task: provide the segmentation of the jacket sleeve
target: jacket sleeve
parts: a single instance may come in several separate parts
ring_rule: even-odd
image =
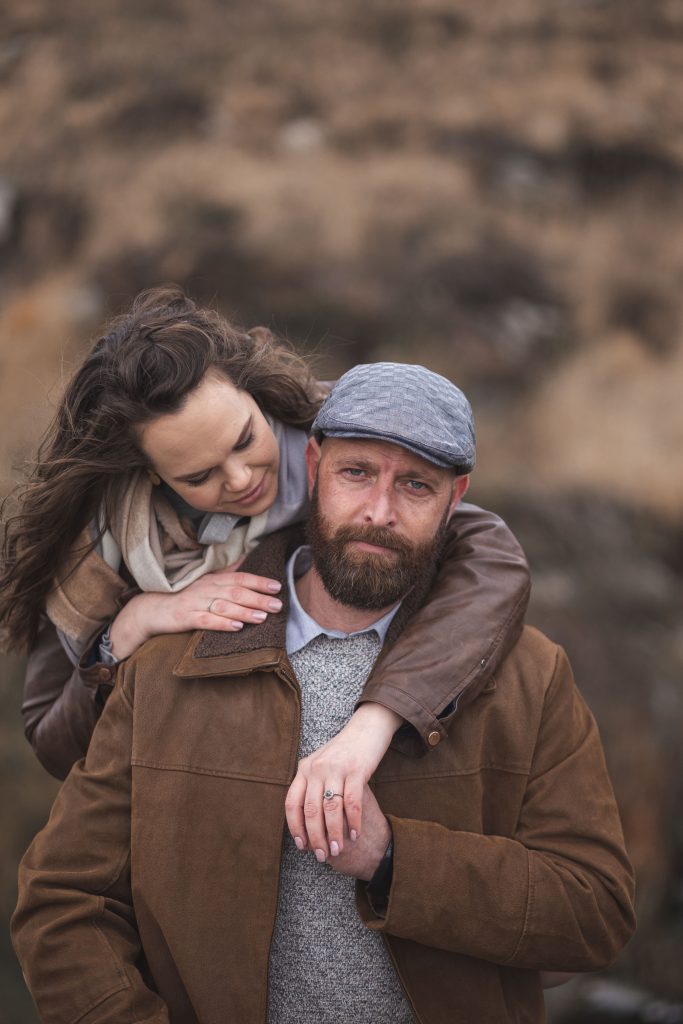
[[[28,656],[22,704],[22,714],[25,734],[40,761],[49,773],[60,779],[64,779],[75,762],[84,756],[103,706],[102,695],[111,691],[115,667],[92,661],[92,647],[86,651],[76,667],[72,664],[61,643],[55,627],[45,616],[40,627],[37,644]]]
[[[519,638],[530,595],[529,567],[520,545],[505,523],[496,514],[462,502],[449,523],[442,567],[426,603],[402,632],[399,640],[383,654],[366,685],[360,702],[374,701],[398,713],[417,730],[399,730],[392,744],[410,754],[423,753],[442,739],[464,693],[482,687]]]
[[[12,940],[43,1024],[121,1024],[122,1020],[151,1024],[169,1024],[166,1004],[146,986],[136,964],[142,954],[132,906],[130,873],[132,705],[122,686],[117,685],[109,700],[85,760],[77,763],[58,794],[48,824],[34,840],[21,863],[19,873],[19,902],[12,920]]]
[[[575,686],[564,652],[559,651],[555,674],[548,689],[531,771],[514,836],[507,837],[451,830],[432,822],[389,817],[394,833],[394,872],[385,918],[373,913],[362,887],[358,888],[359,909],[369,927],[418,942],[506,966],[536,970],[581,972],[605,967],[615,959],[634,930],[633,873],[625,850],[617,808],[605,764],[596,724]]]

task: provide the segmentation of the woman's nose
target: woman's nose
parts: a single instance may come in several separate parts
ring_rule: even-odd
[[[224,467],[226,485],[229,490],[234,493],[239,493],[247,490],[251,481],[252,475],[252,470],[247,464],[239,460],[229,460]]]

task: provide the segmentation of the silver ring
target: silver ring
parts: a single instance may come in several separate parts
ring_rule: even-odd
[[[330,800],[337,796],[343,799],[343,794],[339,793],[335,793],[331,788],[325,789],[323,796],[325,800]]]
[[[210,602],[207,609],[208,612],[211,613],[213,602],[218,599],[217,598],[213,598]]]

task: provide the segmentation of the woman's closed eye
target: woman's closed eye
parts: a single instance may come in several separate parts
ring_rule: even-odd
[[[200,486],[208,480],[213,473],[213,469],[209,469],[197,477],[185,480],[186,484],[191,487],[196,487]]]
[[[254,439],[254,434],[252,430],[247,436],[243,438],[234,445],[233,451],[240,451],[244,450],[250,446]]]
[[[185,479],[184,482],[191,487],[198,487],[207,482],[214,472],[213,468],[211,468],[194,477]],[[240,439],[233,447],[233,451],[242,451],[246,449],[253,443],[254,437],[254,432],[250,431],[247,435]]]

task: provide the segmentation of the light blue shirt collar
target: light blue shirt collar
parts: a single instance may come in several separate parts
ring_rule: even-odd
[[[363,629],[352,633],[348,633],[323,627],[314,620],[302,607],[296,591],[295,580],[301,576],[310,568],[312,561],[310,547],[302,546],[296,550],[287,563],[287,579],[290,605],[286,633],[286,650],[289,655],[297,652],[318,636],[322,634],[332,638],[342,639],[375,630],[383,645],[389,626],[400,606],[400,602],[380,619]]]

